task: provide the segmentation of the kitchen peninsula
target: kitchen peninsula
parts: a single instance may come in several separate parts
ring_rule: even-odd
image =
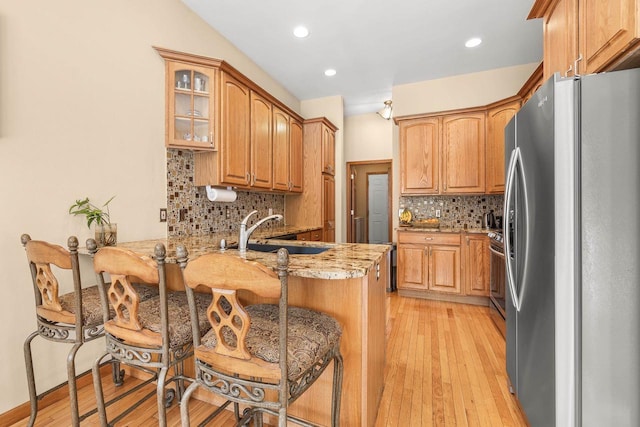
[[[341,403],[341,426],[373,426],[384,384],[385,342],[386,323],[388,318],[385,294],[389,278],[390,247],[386,245],[346,244],[276,240],[269,239],[267,243],[291,246],[328,247],[327,251],[312,255],[290,255],[289,274],[289,305],[306,307],[327,313],[337,319],[342,326],[341,352],[344,359],[344,374]],[[179,268],[175,262],[175,252],[178,245],[183,245],[188,249],[190,259],[215,251],[219,251],[220,240],[224,238],[229,246],[236,244],[237,235],[217,235],[181,237],[119,243],[118,246],[143,254],[152,255],[154,246],[161,242],[167,247],[167,283],[172,289],[178,290],[183,286]],[[289,408],[291,413],[322,425],[329,425],[332,377],[333,368],[329,367],[312,387]],[[272,236],[303,232],[309,229],[287,226],[257,230],[251,242],[262,242]],[[271,267],[276,266],[276,254],[247,250],[246,259],[260,262]],[[194,396],[203,400],[210,400],[210,395],[202,393]],[[237,254],[236,249],[226,249],[227,253]],[[193,368],[187,365],[187,374],[192,373]]]

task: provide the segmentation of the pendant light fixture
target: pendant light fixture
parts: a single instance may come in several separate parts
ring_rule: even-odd
[[[389,121],[392,116],[392,101],[390,100],[386,100],[385,102],[384,100],[384,108],[376,113],[381,116],[384,119]]]

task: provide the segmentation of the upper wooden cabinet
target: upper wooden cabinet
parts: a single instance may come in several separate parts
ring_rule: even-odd
[[[166,91],[166,132],[165,145],[168,147],[198,150],[216,150],[216,139],[213,131],[216,129],[217,105],[216,69],[177,62],[166,62]]]
[[[399,151],[400,155],[401,194],[437,194],[439,190],[439,166],[440,132],[439,117],[426,117],[400,121],[399,125],[400,139]]]
[[[520,108],[520,102],[519,98],[515,97],[492,106],[488,109],[487,114],[486,145],[486,193],[503,193],[505,188],[505,170],[504,147],[505,137],[504,129],[506,125],[513,117]]]
[[[563,77],[640,66],[640,55],[638,51],[640,47],[640,0],[537,0],[533,6],[528,18],[543,18],[544,50],[544,81],[556,72],[560,72]]]
[[[485,193],[485,112],[467,113],[442,116],[442,193],[453,194]]]
[[[251,129],[250,136],[251,141],[250,148],[251,170],[250,185],[257,188],[272,189],[274,164],[273,159],[275,156],[275,129],[272,128],[272,119],[275,115],[275,109],[269,101],[254,91],[251,91]]]
[[[251,165],[250,104],[250,92],[249,88],[230,75],[223,72],[221,80],[221,122],[219,150],[222,159],[221,166],[221,184],[230,185],[249,186],[251,182]]]
[[[396,119],[400,130],[400,153],[401,193],[409,195],[416,194],[468,194],[485,193],[485,111],[462,111]]]
[[[166,62],[167,111],[166,116],[166,147],[194,149],[194,185],[231,186],[247,190],[301,192],[302,188],[303,165],[302,156],[302,118],[227,63],[216,59],[154,47]]]
[[[303,173],[304,154],[303,143],[303,129],[301,121],[300,121],[292,117],[290,118],[289,161],[290,192],[299,193],[303,191],[304,174]]]
[[[290,187],[290,130],[289,115],[277,108],[274,108],[273,121],[274,134],[273,143],[273,156],[275,161],[273,168],[273,189],[279,190],[288,191]]]
[[[330,128],[327,124],[323,124],[322,129],[322,163],[323,167],[322,170],[323,172],[331,175],[335,175],[335,129]]]

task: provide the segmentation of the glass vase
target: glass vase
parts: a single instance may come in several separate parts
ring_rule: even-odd
[[[98,247],[109,246],[115,246],[117,243],[117,224],[113,223],[108,224],[95,224],[95,239]]]

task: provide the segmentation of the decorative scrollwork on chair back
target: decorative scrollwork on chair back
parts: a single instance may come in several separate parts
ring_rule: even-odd
[[[114,309],[116,315],[114,321],[116,325],[124,328],[137,331],[142,330],[142,327],[138,319],[139,296],[131,284],[126,275],[121,275],[111,274],[111,285],[108,291],[108,296],[109,302]]]
[[[228,290],[216,289],[212,291],[213,297],[212,302],[207,311],[207,316],[212,327],[216,335],[217,343],[215,350],[216,353],[245,360],[251,359],[251,355],[246,346],[245,339],[251,324],[249,315],[243,308],[237,298],[237,294],[235,290]]]
[[[48,263],[35,263],[36,269],[36,283],[42,298],[42,305],[46,308],[55,311],[63,311],[58,297],[59,291],[59,284]]]

